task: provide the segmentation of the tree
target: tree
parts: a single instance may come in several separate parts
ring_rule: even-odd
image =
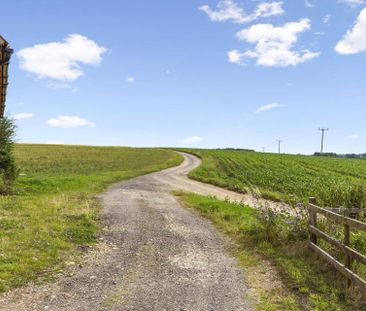
[[[5,117],[0,119],[0,174],[2,181],[0,185],[0,192],[3,194],[9,194],[15,181],[18,174],[18,170],[15,164],[13,153],[14,142],[16,133],[16,126],[13,120]]]

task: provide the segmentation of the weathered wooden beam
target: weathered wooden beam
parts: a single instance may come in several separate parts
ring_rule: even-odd
[[[340,241],[332,237],[331,237],[317,228],[310,226],[309,229],[310,232],[325,240],[325,241],[338,248],[342,251],[347,255],[351,257],[365,265],[366,265],[366,256],[345,245]]]
[[[315,211],[311,209],[309,209],[309,217],[310,217],[309,221],[309,225],[316,228],[317,224],[317,215]],[[314,234],[310,233],[310,239],[312,243],[317,244],[317,236]],[[316,203],[316,198],[312,197],[310,198],[309,199],[309,204],[311,204],[315,205]]]
[[[344,244],[345,246],[349,246],[350,244],[350,227],[348,224],[344,224]],[[352,257],[347,254],[346,253],[345,264],[345,268],[350,269],[351,271],[352,263]],[[349,279],[348,280],[347,284],[349,288],[351,285],[351,283]]]
[[[348,225],[353,228],[366,232],[366,223],[347,217],[338,214],[310,203],[309,204],[309,211],[310,211],[321,214],[341,224],[345,224]]]
[[[9,44],[0,34],[0,45],[4,46],[8,46]]]
[[[362,212],[366,212],[366,210],[362,208],[343,208],[345,207],[336,208],[324,207],[325,211],[326,210],[340,214],[357,214]]]
[[[8,82],[8,69],[10,58],[11,55],[13,51],[10,47],[8,42],[1,36],[0,37],[0,118],[4,117],[5,108],[6,94]]]
[[[4,86],[4,82],[6,82],[4,78],[3,69],[3,67],[0,63],[0,119],[4,114],[5,103],[6,97],[6,91]],[[0,46],[0,61],[3,59],[2,50]]]
[[[311,242],[310,241],[309,246],[315,253],[316,253],[320,256],[336,269],[338,271],[344,275],[347,278],[364,289],[366,289],[366,281],[353,272],[347,268],[333,257],[323,250],[318,246]]]

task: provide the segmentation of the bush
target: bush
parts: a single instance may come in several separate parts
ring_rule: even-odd
[[[1,118],[0,121],[0,174],[2,182],[0,184],[0,193],[5,194],[9,194],[11,191],[13,185],[18,174],[18,170],[15,164],[13,153],[14,142],[16,131],[16,127],[12,119],[5,118]]]
[[[260,238],[273,244],[278,244],[296,241],[303,241],[309,239],[308,230],[308,221],[309,217],[307,207],[301,204],[299,204],[291,210],[285,210],[281,212],[275,210],[267,203],[257,207],[257,217],[262,227],[262,235]]]

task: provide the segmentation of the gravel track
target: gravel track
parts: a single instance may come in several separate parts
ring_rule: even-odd
[[[200,160],[193,155],[183,154],[185,160],[180,166],[136,178],[113,185],[99,198],[104,202],[101,215],[103,227],[99,243],[85,255],[82,265],[72,264],[65,273],[53,282],[39,285],[31,284],[0,296],[0,310],[12,311],[49,310],[55,311],[128,310],[196,310],[229,311],[252,310],[246,298],[247,287],[243,273],[237,261],[229,252],[230,242],[219,234],[210,222],[193,211],[182,206],[171,193],[172,190],[181,190],[240,201],[253,205],[258,204],[258,200],[219,188],[187,179],[187,173],[201,164]]]

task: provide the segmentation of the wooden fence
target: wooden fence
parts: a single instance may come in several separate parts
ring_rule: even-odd
[[[330,264],[347,278],[349,287],[353,283],[361,287],[366,291],[366,281],[362,278],[352,271],[352,261],[356,260],[366,266],[366,256],[351,248],[350,245],[350,233],[351,229],[358,230],[366,232],[366,223],[357,220],[350,217],[353,214],[359,213],[364,209],[354,208],[350,209],[342,208],[322,208],[316,205],[316,201],[315,198],[310,198],[309,203],[309,211],[310,219],[309,223],[310,239],[310,248]],[[344,226],[344,237],[343,242],[334,238],[317,228],[317,214],[320,214]],[[318,245],[318,238],[321,238],[345,254],[345,262],[343,264],[329,254]]]

